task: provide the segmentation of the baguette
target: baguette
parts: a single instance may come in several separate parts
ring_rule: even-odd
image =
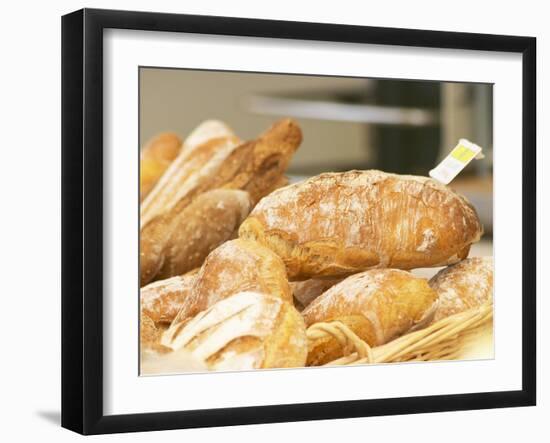
[[[408,272],[394,269],[375,269],[356,274],[335,285],[312,302],[302,313],[307,326],[320,322],[340,321],[350,328],[357,336],[373,347],[384,344],[412,329],[429,323],[433,317],[437,303],[437,294],[428,284],[427,280],[415,276]],[[345,352],[334,337],[326,337],[310,341],[308,360],[308,365],[322,365],[343,356]]]
[[[403,176],[372,170],[340,173],[326,173],[275,191],[261,200],[239,229],[240,237],[254,240],[272,249],[284,260],[289,278],[293,281],[316,277],[338,277],[373,268],[397,268],[406,270],[421,267],[442,266],[458,262],[467,256],[471,244],[479,240],[482,234],[482,227],[474,208],[467,200],[447,187],[428,178],[412,176]]]
[[[223,244],[209,254],[197,275],[190,297],[187,297],[180,310],[173,322],[171,328],[213,305],[217,302],[236,293],[244,291],[254,291],[271,295],[291,303],[292,296],[284,265],[281,259],[269,249],[250,241],[240,239],[236,239]]]
[[[209,370],[241,370],[267,368],[301,367],[305,365],[307,353],[307,342],[304,321],[294,307],[280,298],[256,292],[240,292],[220,301],[187,322],[179,324],[178,328],[171,328],[162,335],[161,344],[175,350],[184,350],[200,361],[205,361]]]
[[[149,141],[141,151],[140,158],[140,202],[144,199],[164,173],[171,163],[177,156],[181,150],[182,142],[180,138],[175,133],[166,132],[158,135]]]
[[[207,255],[218,246],[229,239],[236,236],[237,229],[248,214],[251,208],[251,203],[247,192],[238,190],[219,189],[206,192],[197,197],[190,205],[185,207],[180,211],[178,205],[167,213],[154,219],[141,231],[140,240],[140,281],[142,286],[152,281],[180,275],[201,266]]]
[[[447,317],[488,303],[492,303],[493,297],[493,257],[475,257],[469,258],[442,270],[433,277],[429,282],[430,286],[435,290],[438,295],[438,307],[433,320],[435,322]]]

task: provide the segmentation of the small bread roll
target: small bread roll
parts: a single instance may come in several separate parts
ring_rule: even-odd
[[[272,249],[284,260],[289,278],[293,281],[316,277],[338,277],[373,268],[389,268],[408,269],[439,266],[455,263],[466,257],[471,244],[478,241],[482,233],[482,227],[473,206],[464,198],[447,187],[429,178],[392,174],[372,170],[338,173],[326,173],[277,190],[261,200],[238,230],[240,237],[255,240]]]
[[[154,322],[158,329],[158,323],[170,323],[173,321],[187,297],[189,297],[199,269],[197,269],[180,276],[176,276],[171,278],[154,282],[140,289],[140,304],[141,312]]]
[[[363,272],[349,277],[334,286],[313,301],[302,313],[307,326],[320,322],[340,321],[349,327],[354,333],[371,346],[378,346],[388,342],[412,329],[430,321],[434,311],[437,294],[429,286],[427,280],[415,276],[408,272],[394,269],[377,269]],[[310,342],[308,358],[308,365],[322,365],[343,356],[343,350],[334,337],[326,337]]]
[[[292,303],[292,295],[287,278],[284,264],[280,258],[270,250],[254,242],[241,239],[236,239],[223,244],[210,253],[197,275],[191,296],[186,299],[173,323],[179,323],[210,307],[219,301],[236,293],[244,291],[254,291],[264,293]]]
[[[434,322],[455,314],[492,302],[493,296],[493,257],[472,257],[446,268],[437,273],[429,282],[431,288],[435,290],[438,295],[438,306],[434,318]]]
[[[294,307],[280,298],[256,292],[240,292],[218,302],[189,321],[169,329],[163,335],[161,342],[164,346],[177,350],[183,349],[199,360],[205,362],[210,370],[243,370],[269,368],[301,367],[305,365],[307,353],[307,342],[304,321]]]
[[[181,149],[182,143],[181,139],[175,133],[166,132],[158,135],[149,141],[141,151],[140,158],[140,202],[144,199],[165,172],[171,163],[178,155]]]
[[[311,279],[300,282],[291,282],[290,285],[295,301],[295,305],[300,312],[311,303],[315,299],[330,288],[341,281],[342,281],[341,277],[336,279]]]
[[[240,190],[216,189],[204,193],[199,196],[189,205],[181,209],[177,206],[165,214],[154,219],[141,231],[140,240],[140,281],[142,286],[152,281],[183,274],[201,266],[205,258],[211,251],[224,242],[235,237],[239,226],[248,214],[252,206],[248,193]]]

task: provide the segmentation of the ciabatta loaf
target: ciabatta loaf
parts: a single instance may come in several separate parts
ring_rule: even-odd
[[[462,261],[454,265],[448,267],[441,271],[432,278],[429,283],[438,295],[438,307],[434,317],[435,322],[451,315],[459,313],[475,307],[479,307],[486,303],[491,303],[493,299],[493,257],[473,257]]]
[[[307,326],[320,322],[340,321],[371,346],[378,346],[386,343],[415,327],[429,323],[436,309],[437,294],[428,284],[427,280],[415,276],[408,272],[394,269],[374,269],[350,276],[331,288],[308,305],[302,313]],[[327,337],[310,342],[308,358],[308,365],[321,365],[343,356],[343,350],[335,338]]]
[[[326,173],[275,191],[261,200],[239,229],[240,237],[254,240],[272,249],[284,260],[290,280],[302,280],[312,277],[333,277],[346,275],[372,268],[388,268],[411,269],[421,267],[441,266],[458,262],[467,256],[471,244],[478,241],[482,234],[482,227],[474,208],[466,199],[445,186],[429,178],[390,174],[375,170],[338,173]]]
[[[183,304],[177,316],[174,320],[173,325],[183,321],[210,307],[217,302],[239,292],[246,291],[254,291],[271,295],[291,303],[292,296],[285,269],[284,263],[275,253],[259,244],[248,240],[236,239],[223,244],[210,253],[198,273],[190,295]]]
[[[267,368],[301,367],[305,365],[307,352],[307,344],[304,321],[294,307],[280,298],[255,292],[240,292],[218,302],[188,321],[166,331],[161,340],[162,345],[177,350],[185,350],[198,360],[205,362],[210,370],[241,370]]]
[[[181,139],[175,133],[166,132],[158,135],[149,141],[141,151],[140,156],[140,202],[144,199],[168,168],[171,163],[178,155],[181,149],[182,143]]]

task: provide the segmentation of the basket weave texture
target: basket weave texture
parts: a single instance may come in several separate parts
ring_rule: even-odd
[[[467,345],[472,343],[484,330],[492,329],[493,315],[493,304],[490,303],[440,320],[423,329],[408,333],[386,344],[376,347],[371,347],[344,324],[338,321],[315,323],[308,328],[307,335],[309,340],[314,340],[332,335],[342,347],[344,356],[326,364],[325,366],[400,362],[421,361],[454,360],[461,358]]]

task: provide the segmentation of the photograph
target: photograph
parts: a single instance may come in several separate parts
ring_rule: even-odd
[[[138,66],[138,143],[134,155],[139,168],[139,233],[139,293],[116,294],[137,301],[139,321],[139,376],[151,376],[228,371],[275,370],[382,364],[430,364],[443,361],[487,360],[494,359],[493,299],[493,84],[485,83],[174,68],[169,66]]]

